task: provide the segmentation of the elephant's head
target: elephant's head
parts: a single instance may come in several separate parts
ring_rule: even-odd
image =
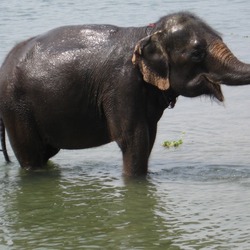
[[[237,59],[223,42],[219,34],[197,17],[189,13],[177,13],[162,18],[156,25],[154,33],[138,42],[136,46],[132,60],[134,64],[138,65],[145,81],[154,85],[162,90],[173,89],[177,95],[181,95],[189,97],[194,97],[202,95],[208,95],[216,98],[220,101],[223,101],[223,95],[221,89],[220,84],[233,85],[239,85],[250,84],[250,65],[242,63]]]

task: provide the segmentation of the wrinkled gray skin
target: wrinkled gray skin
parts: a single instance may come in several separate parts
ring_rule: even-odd
[[[207,95],[223,101],[223,95],[219,84],[236,85],[250,84],[250,66],[237,60],[224,43],[219,35],[211,28],[197,17],[189,13],[176,13],[162,18],[151,27],[134,27],[124,28],[108,25],[89,25],[61,27],[17,44],[9,53],[0,70],[0,112],[2,120],[0,125],[3,137],[5,125],[14,152],[21,166],[27,169],[41,168],[46,164],[47,160],[56,154],[61,149],[80,149],[94,147],[116,141],[122,151],[123,159],[124,174],[130,176],[146,175],[148,167],[148,159],[155,140],[157,124],[165,109],[170,106],[174,106],[177,96],[195,97],[202,95]],[[2,137],[3,147],[6,145]],[[4,149],[5,157],[8,153]]]

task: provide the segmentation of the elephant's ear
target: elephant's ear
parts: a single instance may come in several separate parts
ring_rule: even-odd
[[[159,44],[151,41],[151,37],[147,37],[139,42],[138,43],[135,48],[132,60],[133,64],[138,65],[141,72],[143,76],[144,81],[149,83],[157,87],[161,90],[166,90],[170,87],[169,76],[169,66],[168,57]]]

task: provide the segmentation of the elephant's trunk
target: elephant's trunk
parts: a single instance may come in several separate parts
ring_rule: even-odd
[[[246,64],[242,62],[237,59],[226,45],[221,41],[214,41],[209,47],[209,59],[208,61],[209,67],[208,67],[211,72],[215,73],[215,77],[218,82],[223,84],[230,85],[243,85],[250,84],[250,64]]]

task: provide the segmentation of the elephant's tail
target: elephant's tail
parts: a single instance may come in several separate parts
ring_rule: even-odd
[[[0,137],[2,149],[0,151],[2,151],[5,159],[8,164],[10,161],[9,155],[8,155],[6,146],[5,133],[5,126],[3,121],[0,117]]]

